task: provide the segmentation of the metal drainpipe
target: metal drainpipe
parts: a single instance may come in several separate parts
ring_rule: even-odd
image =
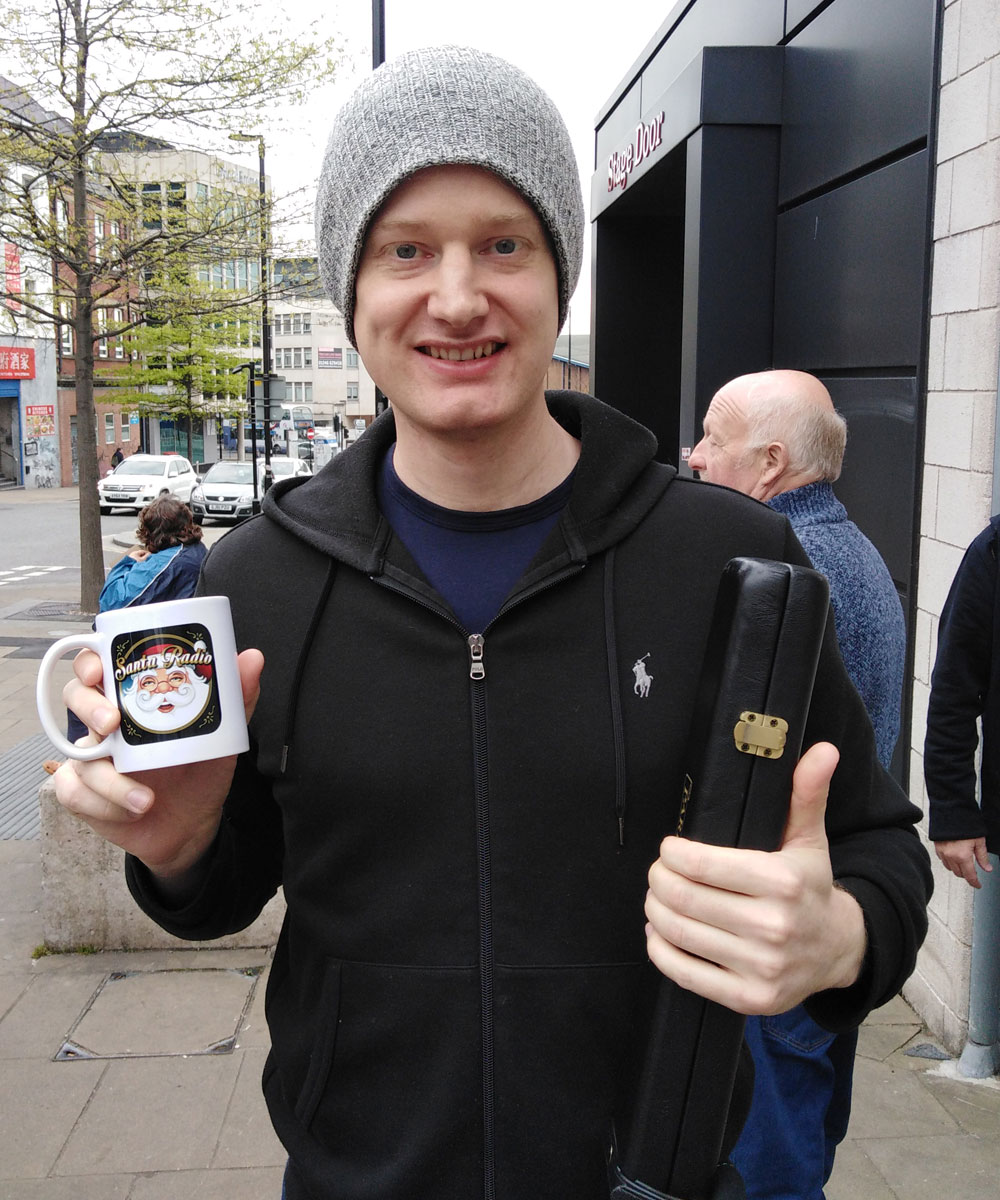
[[[985,1078],[996,1074],[1000,1068],[1000,915],[1000,857],[990,854],[989,860],[993,868],[991,872],[979,872],[981,887],[974,895],[969,1010],[968,1039],[958,1064],[960,1074],[972,1078]],[[995,413],[992,512],[1000,512],[1000,356],[998,356],[998,374]]]

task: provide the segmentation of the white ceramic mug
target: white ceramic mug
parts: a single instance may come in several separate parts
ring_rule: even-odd
[[[68,636],[56,641],[44,655],[39,670],[36,693],[38,712],[45,733],[56,748],[66,756],[86,761],[110,756],[121,773],[214,759],[248,750],[248,739],[229,598],[212,595],[112,610],[97,615],[94,632]],[[65,712],[54,713],[49,704],[50,679],[57,660],[70,650],[89,648],[102,658],[104,694],[121,711],[121,726],[94,746],[76,746],[63,733]]]

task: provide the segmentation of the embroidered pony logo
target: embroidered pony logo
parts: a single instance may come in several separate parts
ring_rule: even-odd
[[[641,698],[647,698],[652,681],[654,677],[647,673],[644,660],[649,657],[648,651],[647,654],[636,660],[632,668],[635,679],[633,692]]]

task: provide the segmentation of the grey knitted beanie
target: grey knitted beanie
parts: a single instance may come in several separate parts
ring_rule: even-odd
[[[536,210],[550,238],[558,272],[561,327],[581,268],[584,215],[578,168],[566,126],[551,100],[528,76],[507,61],[477,50],[450,46],[411,51],[382,66],[365,79],[335,118],[319,180],[316,210],[316,235],[321,276],[326,290],[344,315],[347,336],[354,345],[355,281],[363,243],[370,222],[392,191],[407,177],[429,166],[459,164],[486,167],[526,197]]]

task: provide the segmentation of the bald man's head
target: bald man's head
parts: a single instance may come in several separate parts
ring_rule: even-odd
[[[731,487],[762,500],[818,480],[834,481],[839,477],[846,440],[846,427],[823,384],[809,373],[791,370],[774,370],[741,376],[724,385],[715,395],[704,418],[704,436],[692,452],[688,464],[707,481]]]

